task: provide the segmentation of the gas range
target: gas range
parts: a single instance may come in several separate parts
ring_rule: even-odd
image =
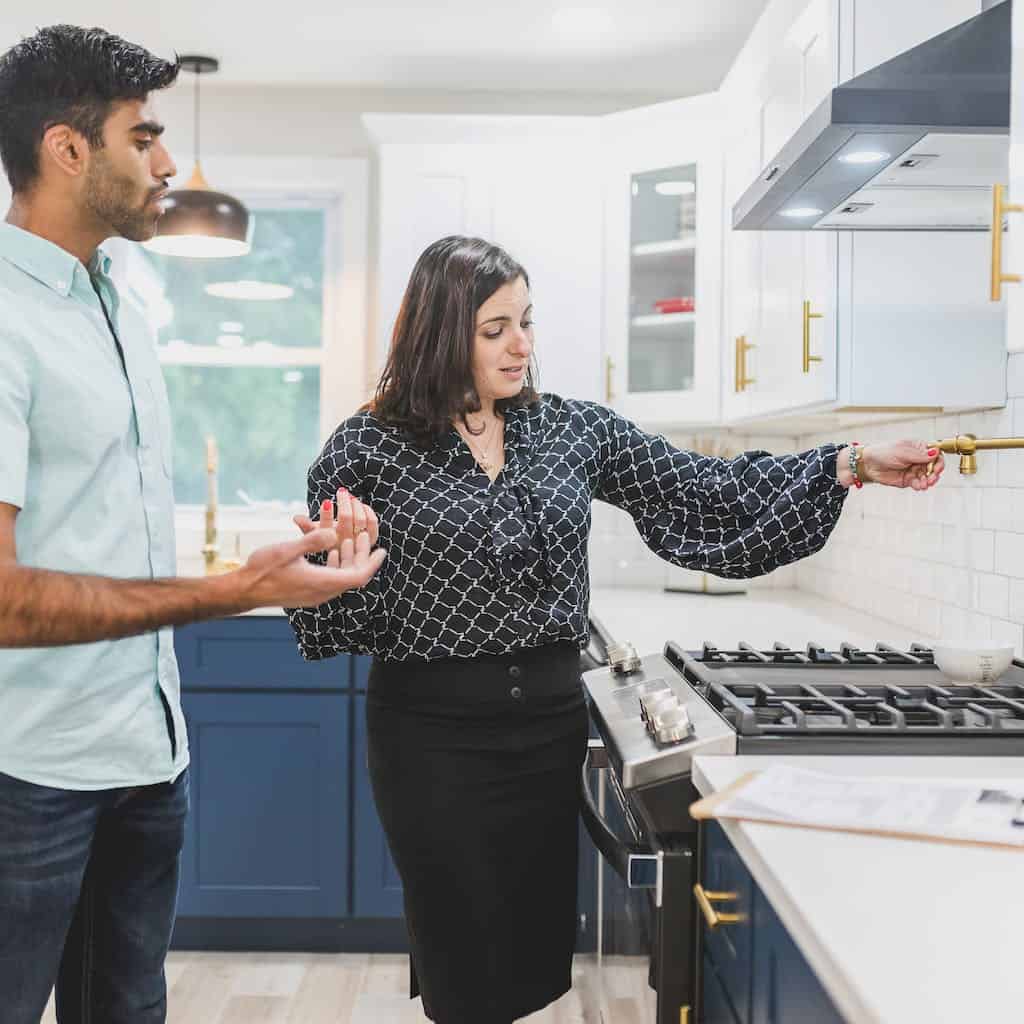
[[[1016,661],[997,683],[985,685],[953,685],[936,669],[930,649],[918,644],[903,652],[883,643],[868,651],[847,643],[832,651],[812,643],[800,651],[778,644],[764,651],[742,642],[730,650],[706,643],[701,651],[687,651],[670,641],[662,654],[631,658],[627,644],[611,652],[625,651],[608,666],[584,674],[594,716],[622,788],[628,790],[688,774],[693,755],[710,753],[841,754],[1019,756],[1024,754],[1024,663]]]
[[[1024,663],[1017,661],[994,685],[953,687],[934,664],[931,650],[918,644],[903,652],[883,644],[866,651],[847,643],[831,651],[813,643],[798,651],[779,644],[763,651],[743,642],[728,650],[706,643],[700,651],[687,651],[670,641],[661,653],[639,657],[629,644],[615,644],[596,623],[603,655],[582,675],[600,740],[593,740],[581,774],[582,817],[597,849],[630,889],[650,890],[651,980],[657,994],[656,1024],[675,1024],[685,1007],[694,1007],[700,986],[699,926],[693,898],[700,842],[697,824],[687,810],[697,795],[690,777],[693,757],[700,754],[1024,755]],[[609,784],[615,797],[609,816],[602,795]],[[600,793],[595,800],[591,779],[596,775]]]

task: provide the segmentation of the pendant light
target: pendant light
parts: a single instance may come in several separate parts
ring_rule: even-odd
[[[251,249],[249,237],[250,217],[245,205],[232,196],[212,189],[203,175],[199,162],[200,144],[200,75],[219,70],[219,62],[212,57],[191,55],[179,57],[180,67],[196,74],[194,101],[194,130],[195,166],[191,177],[184,187],[169,191],[163,199],[164,212],[158,222],[157,234],[144,244],[148,249],[162,254],[201,258],[227,257],[245,255]]]

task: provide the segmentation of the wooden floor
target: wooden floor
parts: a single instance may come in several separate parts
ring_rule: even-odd
[[[339,954],[171,953],[167,965],[168,993],[168,1024],[427,1024],[418,1000],[407,999],[407,957],[392,955]],[[606,958],[599,973],[593,957],[578,957],[574,966],[574,989],[553,1005],[525,1019],[530,1024],[651,1024],[654,1020],[654,999],[646,983],[647,963],[628,958]],[[55,1024],[52,1001],[42,1019],[42,1024]]]

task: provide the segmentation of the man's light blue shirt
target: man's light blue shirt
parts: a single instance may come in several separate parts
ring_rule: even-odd
[[[169,407],[153,334],[140,309],[121,300],[109,275],[110,258],[99,249],[88,267],[59,246],[8,224],[0,222],[0,501],[17,506],[16,535],[18,562],[25,566],[73,573],[144,579],[173,576],[176,570]],[[0,649],[0,772],[37,784],[81,791],[172,781],[188,764],[188,750],[171,629],[114,641],[51,648]],[[124,349],[124,367],[103,308]]]

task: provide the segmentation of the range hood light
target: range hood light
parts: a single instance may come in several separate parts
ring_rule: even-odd
[[[790,218],[808,218],[822,215],[824,211],[820,209],[812,207],[794,207],[789,209],[781,211],[781,215]]]
[[[878,151],[859,151],[843,155],[838,158],[840,162],[851,164],[864,164],[879,163],[890,158],[890,153]]]

